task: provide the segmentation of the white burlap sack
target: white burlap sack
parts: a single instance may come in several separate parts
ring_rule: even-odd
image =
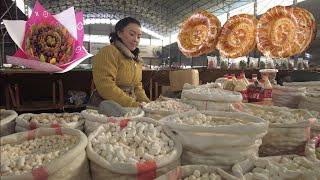
[[[299,103],[299,108],[302,109],[307,109],[307,110],[320,112],[320,91],[317,93],[306,93],[306,95],[302,97]]]
[[[162,118],[176,113],[177,112],[171,111],[157,110],[151,109],[147,107],[143,107],[143,109],[145,112],[145,116],[153,119],[158,120],[162,119]]]
[[[203,110],[216,111],[233,111],[233,108],[232,103],[228,102],[223,102],[205,101],[199,100],[187,99],[185,98],[181,100],[186,103],[196,107],[198,111],[199,110]]]
[[[84,129],[87,135],[88,135],[95,130],[102,124],[104,124],[108,122],[110,120],[114,120],[131,119],[136,118],[143,117],[145,114],[143,110],[139,108],[138,110],[137,108],[137,114],[132,116],[124,117],[108,117],[103,114],[94,114],[90,113],[86,110],[83,110],[81,113],[84,118],[85,118]]]
[[[201,174],[201,175],[206,173],[211,174],[211,173],[217,175],[221,176],[223,179],[228,180],[239,180],[239,178],[232,175],[217,167],[212,166],[200,165],[188,165],[184,166],[180,166],[173,170],[155,179],[158,180],[179,180],[187,177],[191,175],[192,175],[195,170],[199,170]]]
[[[15,111],[11,110],[7,110],[1,109],[0,112],[1,116],[0,121],[0,136],[4,136],[9,135],[13,133],[14,133],[15,121],[15,120],[18,115]]]
[[[302,99],[306,92],[306,88],[304,87],[292,87],[278,86],[274,86],[272,90],[272,100],[274,105],[277,106],[283,106],[291,108],[298,108],[301,98]]]
[[[200,111],[200,112],[211,116],[231,118],[235,118],[246,121],[251,121],[247,124],[240,124],[222,125],[214,127],[197,125],[176,124],[172,119],[181,116],[185,116],[187,117],[198,112],[192,111],[184,113],[169,116],[159,120],[169,127],[173,131],[178,134],[183,146],[182,164],[203,164],[221,167],[224,169],[229,169],[235,163],[244,160],[249,156],[258,154],[258,148],[261,143],[261,138],[267,133],[268,123],[260,118],[243,113],[232,112],[212,111]]]
[[[15,132],[22,132],[31,130],[32,129],[27,129],[27,128],[18,124],[16,124],[15,128]],[[73,128],[71,129],[76,129],[82,131],[84,130],[84,127],[82,126],[78,126],[80,127]],[[46,128],[55,128],[56,127],[54,124],[53,126],[49,127],[51,126],[43,127]]]
[[[314,137],[318,135],[319,133],[320,135],[320,119],[317,119],[317,122],[313,123],[311,126],[311,137]]]
[[[205,87],[204,89],[198,88],[183,90],[181,95],[181,99],[185,99],[196,100],[206,101],[223,102],[230,102],[228,103],[240,102],[242,101],[242,97],[241,93],[233,91],[223,90],[222,88],[212,87]]]
[[[267,180],[272,179],[287,180],[291,179],[298,180],[315,180],[320,178],[320,170],[317,166],[317,164],[310,161],[306,158],[301,156],[291,155],[287,155],[285,156],[272,156],[260,158],[258,157],[251,157],[243,161],[236,164],[232,167],[232,173],[240,179],[253,180]],[[286,162],[283,158],[287,158],[295,163],[304,168],[298,170],[294,164],[289,167],[285,166],[281,163]]]
[[[182,91],[182,93],[181,97],[182,101],[193,106],[194,106],[199,110],[221,111],[232,111],[232,103],[238,103],[242,101],[242,96],[240,93],[232,91],[224,90],[222,88],[220,83],[211,83],[203,85],[193,88],[187,88]]]
[[[262,140],[262,144],[259,149],[259,156],[272,156],[277,155],[296,154],[300,154],[304,152],[304,147],[306,142],[310,139],[311,131],[311,126],[316,120],[308,111],[300,109],[291,109],[283,107],[269,106],[264,106],[249,104],[242,104],[240,111],[263,118],[263,116],[271,116],[269,112],[275,112],[280,113],[282,112],[286,114],[299,114],[299,117],[303,117],[303,121],[293,123],[288,119],[288,123],[270,123],[269,126],[268,133],[264,136]],[[291,118],[291,116],[287,118]]]
[[[315,162],[319,164],[319,168],[320,166],[320,151],[318,151],[315,149],[320,147],[320,134],[319,134],[313,138],[309,141],[308,142],[306,145],[305,150],[305,156],[310,160]]]
[[[85,120],[86,119],[82,118],[79,121],[75,122],[66,123],[54,124],[46,124],[30,122],[30,121],[24,118],[26,116],[37,116],[38,114],[27,113],[19,115],[16,119],[16,124],[15,131],[17,132],[21,132],[31,130],[38,128],[50,128],[61,127],[75,129],[83,130],[83,128]],[[71,113],[74,114],[82,116],[81,115],[80,113]],[[40,115],[45,115],[50,113],[43,113]]]
[[[162,109],[155,109],[152,107],[150,107],[150,103],[149,103],[143,106],[143,110],[145,111],[145,116],[156,120],[159,120],[167,116],[178,113],[177,110],[174,109],[166,110],[170,108],[167,107]],[[178,108],[180,106],[189,107],[183,110],[184,111],[195,110],[195,107],[191,105],[186,103],[183,101],[179,99],[176,99],[164,97],[163,98],[162,96],[157,99],[160,101],[165,101],[173,103],[177,103],[180,105],[177,105],[178,107],[175,108]],[[153,103],[157,102],[158,101],[154,101]]]
[[[291,86],[304,87],[315,86],[319,86],[320,88],[320,81],[307,81],[305,82],[284,82],[284,84],[283,82],[284,86]]]
[[[1,146],[7,144],[18,143],[29,139],[38,137],[54,135],[59,134],[66,134],[76,136],[78,140],[77,144],[67,152],[51,162],[40,167],[41,168],[34,169],[30,172],[17,176],[1,176],[1,180],[41,180],[45,179],[52,180],[86,180],[91,179],[89,171],[88,162],[86,155],[85,148],[88,141],[86,136],[81,131],[73,129],[63,128],[39,128],[34,130],[25,132],[17,133],[1,138]]]
[[[174,149],[169,155],[162,159],[158,160],[151,160],[145,163],[137,163],[136,165],[121,163],[111,163],[94,151],[91,142],[94,137],[96,137],[98,133],[104,129],[103,125],[101,125],[93,132],[89,136],[89,142],[87,148],[87,154],[90,161],[90,167],[93,180],[119,179],[124,180],[137,179],[141,180],[146,179],[152,179],[156,177],[160,176],[175,168],[180,165],[180,158],[182,151],[182,145],[174,135],[165,127],[163,127],[165,133],[168,137],[174,141],[175,145]],[[151,118],[141,117],[143,118],[136,118],[131,121],[145,122],[152,123],[158,125],[162,125]],[[121,124],[121,122],[118,123]]]

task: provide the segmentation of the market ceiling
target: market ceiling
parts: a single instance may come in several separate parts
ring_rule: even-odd
[[[86,19],[95,18],[102,18],[115,19],[117,20],[127,16],[131,16],[140,20],[145,27],[158,33],[164,36],[166,36],[178,30],[180,24],[183,20],[194,12],[199,9],[207,10],[217,15],[224,13],[236,8],[252,2],[252,0],[74,0],[70,1],[62,0],[38,0],[42,5],[52,13],[56,14],[72,6],[74,6],[76,10],[84,12]],[[33,7],[35,2],[34,0],[29,0],[29,6]]]

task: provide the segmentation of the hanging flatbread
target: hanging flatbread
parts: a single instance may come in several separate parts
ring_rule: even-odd
[[[315,22],[314,18],[311,13],[301,8],[294,7],[276,6],[276,7],[269,9],[266,13],[262,15],[258,22],[257,31],[257,48],[266,56],[276,58],[285,58],[291,56],[296,55],[304,51],[310,44],[315,34]]]
[[[214,51],[218,36],[220,32],[221,27],[220,22],[217,17],[210,13],[206,11],[199,11],[191,16],[186,20],[182,23],[178,38],[178,46],[180,50],[185,56],[190,57],[196,57],[206,53],[209,53]]]
[[[256,43],[255,36],[256,38],[256,33],[257,19],[253,15],[245,14],[240,14],[232,17],[225,23],[223,27],[217,44],[217,48],[222,56],[229,58],[235,58],[247,55],[251,51],[255,48]]]

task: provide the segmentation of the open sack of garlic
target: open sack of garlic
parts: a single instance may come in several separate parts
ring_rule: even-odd
[[[272,101],[275,106],[282,106],[290,108],[298,108],[299,103],[301,99],[302,99],[306,92],[306,87],[290,87],[275,85],[277,86],[273,86],[272,93]]]
[[[252,155],[257,155],[259,146],[261,145],[261,139],[267,132],[268,126],[268,122],[260,118],[243,113],[216,111],[191,111],[183,113],[167,116],[159,121],[167,126],[178,135],[183,147],[182,164],[202,164],[216,166],[225,169],[230,169],[234,163],[240,162]]]
[[[320,90],[316,92],[309,92],[304,95],[300,100],[299,104],[299,108],[303,109],[307,109],[311,111],[316,111],[320,113]]]
[[[238,92],[226,90],[223,89],[220,83],[208,83],[206,84],[194,87],[191,86],[186,84],[185,85],[183,90],[181,96],[182,101],[186,103],[194,106],[199,110],[225,111],[232,111],[233,109],[232,103],[238,103],[242,101],[242,95]]]
[[[11,134],[13,134],[15,130],[15,120],[18,115],[15,111],[11,110],[0,109],[0,136],[5,136]]]
[[[14,134],[0,138],[1,143],[0,148],[1,163],[0,178],[2,180],[16,179],[27,180],[41,179],[64,180],[83,180],[90,179],[89,169],[85,149],[88,141],[86,136],[79,130],[64,128],[38,128],[38,129]]]
[[[110,120],[121,120],[124,118],[130,118],[130,119],[134,118],[143,117],[145,113],[144,112],[142,109],[138,108],[128,108],[128,112],[123,116],[125,117],[109,117],[103,114],[99,114],[98,111],[99,110],[89,109],[83,110],[81,113],[85,119],[84,129],[85,129],[86,134],[89,134],[98,128],[101,124],[105,124],[106,123]]]
[[[284,156],[273,156],[261,158],[254,157],[248,158],[248,159],[234,165],[232,169],[233,174],[239,178],[237,179],[252,180],[268,180],[272,179],[277,180],[315,180],[320,178],[320,170],[319,165],[307,159],[306,157],[293,155],[288,155]]]
[[[97,180],[112,179],[153,179],[175,168],[180,165],[180,156],[182,152],[182,148],[181,144],[171,132],[159,123],[149,118],[136,118],[132,120],[125,119],[125,120],[110,122],[102,125],[96,130],[89,135],[89,143],[87,147],[87,154],[90,161],[90,166],[93,179]]]
[[[188,165],[184,166],[179,166],[175,169],[155,179],[158,180],[238,180],[239,178],[232,175],[219,168],[213,166],[199,165]]]
[[[320,112],[316,111],[308,111],[314,116],[312,117],[316,118],[315,122],[311,124],[311,138],[319,135],[317,134],[320,134]]]
[[[320,134],[319,134],[316,136],[307,142],[309,143],[306,144],[305,151],[305,155],[308,159],[317,163],[318,163],[319,168],[320,166]]]
[[[145,111],[146,115],[146,117],[149,117],[158,120],[164,117],[172,114],[186,112],[186,111],[195,110],[195,108],[194,107],[183,102],[179,99],[168,98],[160,96],[156,101],[153,101],[144,105],[143,106],[143,110]]]
[[[84,119],[80,113],[43,113],[39,114],[25,113],[27,114],[22,114],[17,117],[16,120],[16,126],[15,128],[16,132],[19,132],[31,130],[42,127],[47,128],[62,127],[76,129],[83,130],[84,120]]]
[[[265,120],[270,122],[268,132],[262,139],[262,144],[260,147],[259,154],[262,156],[280,155],[291,154],[299,154],[304,152],[305,143],[310,137],[310,131],[312,124],[316,123],[316,118],[308,111],[300,109],[291,109],[284,107],[255,105],[246,103],[239,107],[238,106],[238,110],[261,118]]]

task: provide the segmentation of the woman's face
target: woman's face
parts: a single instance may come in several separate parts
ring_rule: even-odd
[[[127,48],[131,51],[134,51],[137,47],[140,41],[141,35],[141,27],[138,25],[134,23],[129,23],[122,31],[118,32],[118,36],[122,41]]]

